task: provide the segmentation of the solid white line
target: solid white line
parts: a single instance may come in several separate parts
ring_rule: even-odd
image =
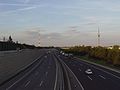
[[[120,77],[117,76],[113,74],[103,70],[103,69],[98,68],[94,66],[91,66],[97,69],[106,73],[119,79],[120,79]]]
[[[89,76],[86,76],[91,80],[93,79]]]
[[[5,89],[8,90],[12,88],[12,87],[24,78],[33,70],[39,65],[37,65],[33,68],[32,69],[32,70],[27,73],[19,79],[12,84],[12,85]],[[25,67],[27,67],[39,59],[41,56],[39,57],[34,61],[28,65]]]
[[[120,77],[113,74],[104,70],[97,67],[96,66],[98,65],[95,66],[90,63],[86,61],[81,61],[83,62],[78,61],[81,63],[85,63],[83,64],[89,65],[98,70],[102,71],[106,73],[119,79],[120,79]],[[77,59],[79,59],[78,57]],[[99,67],[100,67],[100,66],[99,65]],[[108,68],[108,70],[109,70],[109,69]],[[111,69],[111,71],[112,71],[112,70]]]
[[[64,61],[61,60],[64,64],[69,70],[73,75],[79,84],[82,89],[83,90],[84,90],[84,88],[81,83],[76,76],[72,71],[67,65]],[[60,59],[60,58],[59,57],[59,59]]]
[[[26,88],[30,83],[32,81],[28,81],[25,85]]]
[[[100,75],[99,75],[101,78],[106,79],[104,76]]]
[[[40,88],[42,86],[43,82],[42,80],[40,83]]]
[[[56,75],[54,87],[54,90],[56,90],[57,86],[58,76],[58,68],[57,61],[55,59],[56,65]]]

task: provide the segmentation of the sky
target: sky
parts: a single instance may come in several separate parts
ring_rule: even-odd
[[[115,45],[119,45],[120,43],[120,0],[0,0],[0,40],[2,40],[4,36],[7,39],[9,35],[11,35],[14,41],[18,41],[21,43],[33,44],[37,46],[40,43],[41,46],[66,46],[85,45],[89,45],[96,46],[97,44],[97,36],[98,28],[99,26],[101,37],[101,45],[104,46]]]

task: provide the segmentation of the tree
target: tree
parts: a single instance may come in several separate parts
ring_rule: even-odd
[[[120,46],[118,45],[114,45],[113,48],[114,49],[116,50],[119,49]]]
[[[9,36],[8,42],[13,42],[12,39],[12,38],[13,37]]]

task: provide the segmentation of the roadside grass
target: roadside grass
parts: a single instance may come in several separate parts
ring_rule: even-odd
[[[91,58],[87,56],[76,56],[79,58],[83,60],[83,61],[86,60],[84,61],[89,61],[97,64],[105,66],[116,70],[120,70],[120,66],[115,66],[111,64],[109,64],[102,60]]]

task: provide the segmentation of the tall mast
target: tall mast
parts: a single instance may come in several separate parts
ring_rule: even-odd
[[[100,46],[100,30],[98,26],[98,46]]]

